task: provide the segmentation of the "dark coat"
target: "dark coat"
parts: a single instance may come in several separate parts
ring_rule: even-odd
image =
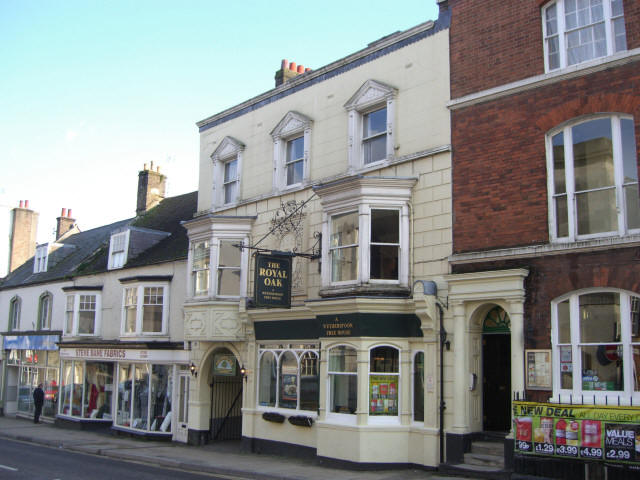
[[[36,406],[40,406],[44,403],[44,399],[45,395],[43,389],[39,387],[37,387],[33,392],[33,397],[34,403]]]

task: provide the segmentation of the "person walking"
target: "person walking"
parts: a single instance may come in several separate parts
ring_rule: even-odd
[[[39,423],[39,418],[41,414],[45,396],[44,392],[42,388],[43,384],[39,384],[37,388],[33,392],[32,396],[33,396],[35,410],[34,413],[34,423]]]

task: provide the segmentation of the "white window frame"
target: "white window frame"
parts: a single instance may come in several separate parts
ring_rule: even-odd
[[[63,334],[65,336],[80,337],[91,337],[100,336],[101,332],[101,318],[102,314],[101,295],[101,291],[91,290],[80,290],[66,293],[65,304],[65,322]],[[94,332],[89,334],[88,333],[78,333],[81,298],[86,296],[94,296],[95,298]],[[71,330],[69,333],[68,324],[68,316],[69,312],[72,312],[72,323]],[[73,298],[73,310],[69,310],[70,305],[69,298]]]
[[[18,331],[20,328],[21,302],[21,298],[16,295],[10,300],[9,305],[9,318],[8,331],[11,332]]]
[[[214,151],[211,156],[213,164],[213,204],[214,208],[220,208],[236,204],[241,197],[240,189],[241,189],[242,166],[243,154],[245,145],[239,141],[227,135]],[[232,182],[225,182],[225,165],[232,161],[236,161],[236,178],[232,183],[236,183],[236,196],[230,201],[225,203],[225,187]]]
[[[628,235],[640,233],[640,229],[627,229],[626,207],[624,187],[631,184],[624,184],[621,120],[634,120],[630,115],[607,114],[605,115],[592,115],[575,119],[549,131],[546,137],[548,192],[549,229],[551,241],[555,243],[566,243],[597,238]],[[617,213],[617,230],[609,232],[601,232],[579,235],[577,231],[578,227],[578,216],[576,200],[572,132],[572,128],[578,125],[601,119],[610,119],[612,127],[614,174],[614,183]],[[564,136],[565,180],[566,199],[568,214],[568,236],[559,238],[557,231],[557,221],[556,217],[553,146],[553,137],[562,132]]]
[[[339,343],[341,344],[331,345],[327,350],[327,368],[326,389],[326,419],[332,423],[356,425],[359,405],[362,400],[358,398],[360,395],[360,381],[358,369],[360,355],[359,350],[356,346],[346,343]],[[356,376],[356,411],[353,413],[340,413],[331,411],[332,404],[331,375]],[[356,372],[351,372],[333,371],[329,369],[329,361],[331,350],[335,349],[340,347],[344,347],[353,350],[356,355]],[[367,391],[367,401],[369,396]],[[367,383],[368,386],[368,378]]]
[[[384,425],[393,424],[393,425],[400,424],[401,401],[402,401],[400,381],[402,377],[402,351],[398,346],[390,344],[384,343],[370,346],[367,353],[368,356],[367,361],[367,406],[368,424],[373,425],[380,424]],[[397,415],[370,415],[371,385],[371,376],[395,376],[397,379],[396,385],[397,391]],[[372,372],[371,367],[371,351],[381,347],[386,347],[391,348],[397,351],[398,359],[398,372],[394,373]]]
[[[545,71],[548,72],[586,63],[603,57],[595,57],[569,65],[568,62],[566,33],[568,33],[565,21],[565,6],[566,0],[557,0],[546,5],[541,11],[541,15],[543,34],[544,57]],[[595,22],[589,25],[594,25],[597,23],[604,23],[605,30],[606,56],[610,56],[617,52],[615,49],[615,38],[616,34],[613,23],[615,19],[622,18],[624,24],[624,15],[613,16],[611,5],[612,1],[623,1],[621,0],[603,0],[602,4],[603,8],[603,17],[602,22]],[[549,39],[557,36],[558,40],[559,67],[551,68],[549,60]],[[548,11],[555,7],[556,9],[556,18],[557,30],[556,34],[549,34],[546,20]],[[588,27],[587,25],[573,29],[575,31]],[[625,41],[625,47],[623,51],[627,49]]]
[[[47,243],[36,246],[36,251],[34,256],[33,273],[42,273],[47,271],[48,265],[48,257],[49,247],[48,243]]]
[[[137,283],[125,284],[123,290],[123,296],[121,316],[121,336],[126,337],[142,337],[167,336],[169,310],[170,310],[169,300],[170,296],[170,289],[169,282],[161,282],[157,283]],[[143,330],[144,310],[144,296],[146,288],[163,288],[162,319],[162,327],[160,332],[148,332]],[[136,298],[136,315],[135,328],[133,332],[126,332],[127,310],[127,291],[131,289],[135,290]]]
[[[112,233],[110,239],[108,270],[112,270],[121,268],[126,264],[128,255],[130,234],[130,230],[128,229],[122,232]]]
[[[349,171],[356,171],[372,167],[380,167],[394,158],[395,146],[394,134],[395,128],[395,99],[397,95],[397,89],[383,83],[370,79],[365,82],[344,106],[348,113],[348,155]],[[363,137],[363,120],[365,115],[381,109],[386,107],[386,158],[365,164],[364,160]]]
[[[632,343],[630,297],[640,298],[640,294],[609,288],[591,288],[571,292],[551,301],[551,319],[552,365],[554,366],[552,375],[553,383],[553,402],[580,402],[612,405],[616,404],[629,405],[633,399],[633,404],[637,405],[640,400],[640,391],[633,392],[633,348],[640,348],[640,343]],[[601,342],[609,344],[613,343],[622,345],[623,351],[623,374],[625,387],[623,391],[608,391],[582,390],[582,360],[579,347],[590,344],[580,342],[579,321],[579,296],[591,293],[613,293],[618,294],[620,299],[621,337],[620,342]],[[572,364],[572,389],[561,389],[560,355],[558,325],[558,305],[569,299],[571,333],[570,334]],[[570,345],[564,343],[560,345]]]
[[[37,322],[37,326],[39,330],[51,330],[52,309],[53,297],[51,293],[47,291],[40,295],[38,303]],[[45,306],[45,301],[46,303],[46,309]]]
[[[340,181],[315,188],[316,193],[320,196],[323,207],[322,254],[322,287],[368,284],[408,286],[409,272],[409,204],[412,186],[417,182],[415,178],[354,177],[346,181]],[[398,279],[371,279],[370,265],[371,223],[371,210],[397,210],[399,214]],[[357,211],[359,215],[358,273],[357,278],[353,280],[334,282],[332,278],[330,241],[331,237],[331,222],[333,216],[347,213]]]
[[[194,241],[192,242],[189,254],[190,260],[190,279],[191,285],[190,296],[195,298],[199,297],[208,296],[211,286],[211,268],[212,264],[211,259],[211,245],[209,239],[204,239],[202,240]],[[205,267],[201,268],[195,268],[195,253],[199,244],[204,244],[204,249],[208,250],[209,260]],[[195,288],[196,281],[195,280],[197,274],[202,271],[207,271],[207,289],[202,291],[196,291]]]
[[[289,111],[277,125],[271,133],[274,145],[273,162],[273,184],[275,192],[296,188],[308,183],[309,179],[309,157],[311,137],[311,130],[313,122],[310,118],[298,112]],[[289,184],[287,182],[287,148],[289,142],[301,137],[303,138],[303,156],[301,160],[303,163],[303,175],[300,182]]]
[[[219,260],[219,246],[221,240],[234,240],[245,246],[250,244],[249,240],[252,224],[256,217],[236,217],[220,215],[214,215],[193,220],[185,224],[190,240],[190,244],[187,268],[189,272],[193,272],[193,261],[195,244],[208,240],[210,251],[209,284],[209,291],[205,294],[194,296],[193,274],[187,276],[187,299],[192,300],[218,299],[223,300],[236,300],[247,296],[247,287],[249,260],[249,250],[245,247],[241,251],[241,258],[240,291],[239,295],[229,296],[223,296],[217,295],[218,289],[218,281],[217,276]]]
[[[320,351],[319,346],[312,348],[297,348],[294,346],[289,346],[285,348],[277,348],[267,347],[259,349],[258,360],[258,376],[256,392],[256,403],[257,409],[273,411],[275,410],[284,414],[293,414],[300,413],[315,418],[317,410],[301,410],[300,405],[301,381],[301,361],[304,355],[308,353],[315,355],[317,360],[318,382],[318,390],[320,381]],[[297,365],[297,393],[296,408],[280,407],[280,395],[281,363],[283,357],[286,352],[292,353],[295,356]],[[275,406],[260,405],[260,379],[261,371],[260,367],[262,358],[266,354],[272,354],[276,362],[276,371]],[[320,403],[318,396],[318,408]]]

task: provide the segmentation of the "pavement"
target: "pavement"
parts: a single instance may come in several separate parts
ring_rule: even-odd
[[[126,461],[131,461],[199,473],[213,474],[238,478],[262,480],[405,480],[421,479],[442,480],[462,479],[466,477],[446,476],[433,472],[416,469],[357,471],[319,466],[314,460],[241,452],[239,442],[220,442],[202,446],[189,446],[173,442],[161,442],[114,435],[108,432],[95,432],[57,427],[51,423],[34,424],[32,420],[7,416],[0,416],[0,437],[83,453],[103,456]]]

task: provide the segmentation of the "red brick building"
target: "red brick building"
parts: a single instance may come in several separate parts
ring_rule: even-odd
[[[494,0],[450,0],[451,16],[450,40],[453,167],[453,249],[448,304],[453,305],[457,334],[465,336],[461,361],[472,379],[478,377],[478,388],[457,399],[456,408],[469,410],[457,429],[450,429],[447,438],[448,461],[456,463],[480,432],[509,430],[510,424],[509,396],[559,405],[621,405],[640,415],[640,209],[638,197],[638,155],[640,144],[640,3],[636,0],[532,0],[507,2]],[[625,463],[608,455],[604,439],[595,458],[580,453],[559,456],[557,437],[546,439],[553,456],[528,455],[515,447],[514,471],[560,478],[597,478],[608,468],[608,478],[629,478],[640,473],[629,469],[640,464],[640,441]],[[640,436],[640,427],[628,428]],[[530,362],[538,358],[538,371]]]

